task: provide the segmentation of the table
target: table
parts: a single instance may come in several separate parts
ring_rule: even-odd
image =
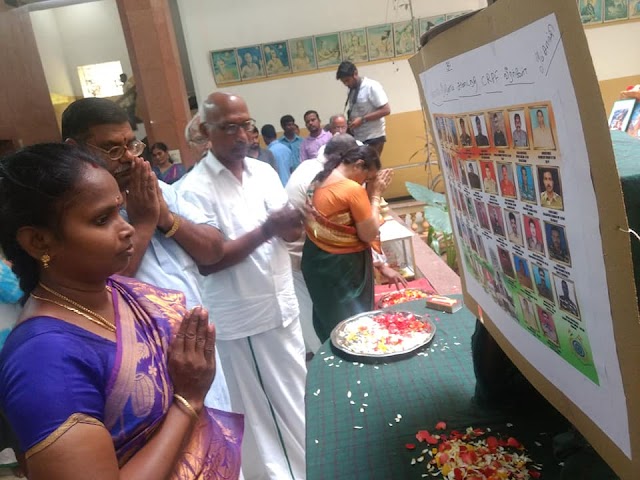
[[[544,464],[543,479],[560,478],[560,468],[552,453],[552,436],[567,429],[560,416],[546,415],[541,417],[532,411],[514,413],[495,409],[481,408],[472,401],[475,384],[470,341],[475,325],[475,316],[465,308],[454,314],[439,313],[425,308],[423,300],[392,307],[398,310],[412,311],[419,314],[429,313],[437,329],[433,343],[421,354],[407,359],[385,364],[361,364],[341,359],[331,348],[329,341],[322,346],[308,367],[306,394],[307,447],[307,480],[368,480],[421,479],[426,472],[424,464],[411,465],[411,459],[418,457],[425,444],[416,442],[415,433],[422,428],[432,432],[437,421],[446,421],[449,428],[463,429],[469,426],[490,428],[495,432],[515,437],[524,444],[535,461]],[[414,451],[406,450],[405,443],[414,443],[418,448]],[[403,417],[397,423],[398,414]]]

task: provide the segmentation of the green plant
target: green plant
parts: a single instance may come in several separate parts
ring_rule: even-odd
[[[425,203],[424,212],[424,216],[429,225],[427,239],[427,243],[438,255],[442,255],[446,254],[446,261],[449,267],[455,270],[457,257],[453,236],[453,231],[451,223],[446,199],[445,195],[434,191],[426,186],[410,182],[405,183],[408,192],[416,200]]]

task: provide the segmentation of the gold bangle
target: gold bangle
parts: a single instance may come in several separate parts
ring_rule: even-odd
[[[170,230],[165,233],[165,238],[171,238],[176,233],[180,226],[181,221],[179,216],[175,214],[173,214],[174,220]]]
[[[199,418],[199,415],[195,409],[192,406],[185,398],[178,394],[174,393],[173,397],[187,409],[189,414],[195,418],[196,422]]]

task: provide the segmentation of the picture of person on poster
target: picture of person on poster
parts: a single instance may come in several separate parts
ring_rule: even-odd
[[[545,226],[548,248],[550,258],[554,260],[568,264],[571,264],[570,254],[568,249],[564,226],[563,227],[551,223],[545,222]]]
[[[569,281],[556,276],[555,277],[555,283],[557,291],[559,292],[558,297],[558,303],[560,309],[579,319],[580,315],[575,293],[575,288],[573,283]]]
[[[482,189],[480,178],[474,169],[475,161],[468,161],[467,164],[469,186],[474,189],[478,190]]]
[[[542,207],[563,210],[563,200],[561,194],[561,187],[559,175],[559,169],[555,167],[538,167],[538,175],[539,189],[542,193],[540,195],[540,203]]]
[[[522,308],[523,318],[524,322],[530,327],[535,330],[539,332],[539,329],[533,304],[526,298],[524,296],[520,298],[520,303]]]
[[[514,243],[518,245],[523,246],[523,237],[521,232],[520,221],[520,214],[514,211],[505,210],[505,214],[507,219],[507,235],[509,240]]]
[[[507,147],[507,142],[505,134],[505,129],[504,114],[501,112],[495,112],[490,114],[492,119],[493,134],[494,146],[499,147]]]
[[[447,117],[448,126],[448,130],[450,131],[452,138],[451,144],[458,146],[458,136],[455,123],[455,119],[451,117]]]
[[[553,293],[548,272],[543,268],[538,266],[533,268],[534,278],[535,284],[539,295],[553,302],[554,302]]]
[[[484,192],[491,194],[497,194],[497,185],[493,163],[489,161],[484,162],[480,162],[482,170],[482,179],[484,187]]]
[[[514,198],[516,197],[516,189],[515,184],[513,180],[513,174],[511,164],[503,163],[499,165],[499,180],[501,195],[505,197]]]
[[[519,165],[517,168],[518,185],[520,193],[520,200],[531,203],[536,203],[536,193],[535,189],[533,176],[532,169],[530,165]]]
[[[465,161],[461,160],[458,162],[458,166],[460,174],[460,178],[463,185],[467,186],[469,185],[466,172],[463,165],[464,165],[464,162]]]
[[[530,274],[528,263],[525,259],[519,256],[514,254],[513,256],[517,278],[520,285],[530,290],[533,290],[533,286]]]
[[[532,251],[532,252],[544,254],[544,248],[541,229],[540,226],[540,220],[536,218],[530,216],[524,215],[526,241],[528,249]]]
[[[474,200],[474,202],[476,209],[477,218],[480,226],[488,231],[492,231],[489,224],[489,219],[487,214],[486,207],[485,203],[479,200]]]
[[[484,123],[484,118],[479,115],[476,115],[474,120],[475,122],[474,134],[475,136],[476,146],[481,147],[489,147],[489,140],[487,136],[483,132],[487,130],[484,126],[485,122]]]
[[[512,132],[512,136],[514,148],[528,148],[529,144],[528,135],[526,130],[522,128],[522,123],[524,116],[524,112],[522,111],[512,113],[512,124],[515,128]]]
[[[510,254],[508,251],[500,247],[496,247],[498,248],[498,252],[500,263],[501,268],[504,274],[513,279],[515,275],[511,261]]]
[[[548,112],[547,107],[540,107],[538,108],[533,108],[529,110],[531,121],[531,126],[535,125],[533,128],[533,142],[534,148],[543,149],[555,149],[555,144],[548,117]]]
[[[500,206],[492,205],[488,205],[489,215],[492,230],[494,234],[500,236],[505,237],[505,230]]]
[[[538,306],[538,312],[539,320],[544,336],[553,343],[559,347],[559,341],[555,325],[552,316],[549,312]]]
[[[463,117],[459,118],[460,132],[460,142],[462,147],[470,147],[472,146],[472,142],[471,137],[468,132],[466,122],[465,120]]]

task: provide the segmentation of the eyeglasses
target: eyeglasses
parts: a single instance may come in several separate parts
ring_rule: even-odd
[[[207,125],[214,126],[223,131],[228,135],[236,135],[241,128],[246,132],[251,132],[252,130],[257,128],[255,120],[251,119],[239,124],[235,124],[231,123],[227,124],[221,124],[207,123]]]
[[[104,153],[112,160],[120,160],[124,155],[127,150],[131,155],[136,156],[141,155],[144,150],[146,146],[142,141],[137,140],[133,140],[125,146],[121,145],[113,147],[107,150],[95,145],[89,144],[88,145]]]

